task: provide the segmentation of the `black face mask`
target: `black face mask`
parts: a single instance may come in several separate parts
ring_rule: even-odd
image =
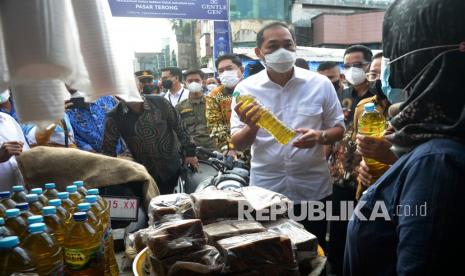
[[[340,81],[338,80],[334,82],[332,82],[332,83],[336,91],[338,91],[340,88]]]
[[[173,85],[173,82],[170,80],[163,80],[162,82],[162,86],[166,89],[171,89]]]
[[[153,87],[150,85],[144,85],[143,88],[143,94],[153,94]]]

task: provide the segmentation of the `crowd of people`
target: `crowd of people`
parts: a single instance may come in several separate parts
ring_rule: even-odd
[[[462,89],[465,69],[465,21],[458,11],[465,11],[465,2],[457,0],[398,0],[386,12],[383,31],[383,51],[375,54],[365,45],[353,45],[346,49],[342,63],[322,62],[316,72],[309,71],[307,61],[296,58],[296,42],[294,34],[286,24],[276,22],[265,26],[257,34],[255,53],[264,67],[244,80],[242,63],[238,56],[229,53],[215,60],[218,78],[207,78],[199,68],[191,68],[183,73],[180,68],[172,67],[161,69],[161,78],[156,80],[152,71],[138,71],[135,75],[144,102],[128,102],[113,96],[103,97],[92,103],[84,102],[83,93],[67,86],[71,98],[65,104],[65,117],[45,129],[29,124],[21,124],[15,114],[13,90],[0,93],[0,190],[23,183],[14,157],[29,148],[42,145],[78,148],[85,151],[112,156],[129,156],[135,161],[145,166],[163,194],[171,193],[177,182],[183,163],[197,168],[199,160],[207,157],[195,154],[198,146],[238,158],[250,158],[251,183],[283,194],[295,203],[294,210],[299,214],[302,201],[331,202],[333,214],[337,216],[343,201],[365,202],[358,211],[366,215],[376,209],[377,202],[385,203],[390,220],[364,221],[356,217],[350,220],[328,221],[301,221],[305,228],[317,236],[319,243],[328,253],[331,273],[338,275],[421,275],[438,274],[444,271],[465,272],[459,261],[465,242],[460,226],[465,214],[461,208],[465,167],[465,94]],[[232,92],[251,95],[298,135],[290,144],[282,145],[258,125],[261,107],[256,103],[241,109],[242,103],[236,102]],[[389,124],[382,139],[359,134],[358,125],[367,103],[373,103]],[[366,162],[366,158],[383,163],[389,168],[376,182]],[[412,207],[426,203],[427,214],[403,215],[398,212],[399,205]]]

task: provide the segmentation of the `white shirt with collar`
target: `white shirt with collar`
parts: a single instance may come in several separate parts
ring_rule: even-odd
[[[19,141],[24,143],[23,147],[23,151],[30,149],[26,141],[24,135],[20,126],[12,117],[7,114],[0,112],[0,144],[10,141]],[[6,190],[10,190],[12,186],[17,185],[23,185],[24,182],[14,155],[10,159],[4,162],[0,163],[0,191]]]
[[[329,79],[322,75],[296,67],[294,67],[294,75],[283,88],[268,78],[267,70],[263,70],[239,83],[235,90],[241,94],[251,94],[287,126],[293,129],[302,128],[322,130],[337,126],[344,127],[344,118],[341,106],[333,86]],[[323,153],[323,146],[319,144],[309,149],[300,149],[292,146],[292,141],[287,145],[281,145],[269,134],[265,130],[260,129],[252,146],[251,175],[251,185],[259,186],[283,194],[294,201],[320,200],[332,194],[332,188],[328,166]],[[233,111],[231,118],[231,134],[246,126],[240,120],[237,113]],[[233,98],[232,109],[234,110],[235,100]]]
[[[171,91],[166,93],[165,96],[165,97],[172,105],[174,107],[179,103],[186,99],[188,99],[189,91],[181,85],[181,89],[174,94],[171,93]]]

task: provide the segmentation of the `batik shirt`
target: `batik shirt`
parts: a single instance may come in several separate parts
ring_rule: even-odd
[[[230,120],[232,111],[231,107],[232,97],[232,92],[226,90],[229,90],[222,85],[211,91],[207,98],[206,117],[207,115],[207,125],[210,132],[210,136],[215,139],[217,144],[218,148],[222,149],[226,146],[230,146]]]

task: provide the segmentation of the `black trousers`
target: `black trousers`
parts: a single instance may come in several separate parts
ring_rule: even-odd
[[[154,177],[154,178],[157,183],[157,185],[161,195],[168,194],[172,194],[174,189],[176,186],[178,182],[179,174],[180,176],[180,171],[179,171],[176,173],[168,179],[163,180],[162,181],[160,177]]]

